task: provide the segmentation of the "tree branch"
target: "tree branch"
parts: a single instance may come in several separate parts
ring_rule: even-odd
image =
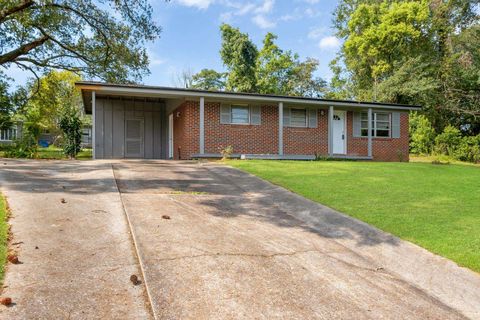
[[[50,39],[49,35],[44,34],[43,36],[29,43],[23,45],[18,48],[6,53],[7,54],[0,55],[0,65],[2,65],[9,62],[12,62],[18,57],[26,54],[37,47],[41,46],[43,43]]]
[[[21,11],[35,4],[36,3],[32,0],[24,0],[18,5],[10,8],[6,8],[0,11],[0,23],[2,23],[8,16],[20,11]]]

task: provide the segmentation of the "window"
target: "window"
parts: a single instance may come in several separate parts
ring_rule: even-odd
[[[247,106],[236,105],[232,105],[231,108],[231,123],[234,124],[249,124],[250,120],[249,107]]]
[[[306,109],[298,109],[292,108],[290,111],[290,117],[291,115],[290,122],[290,126],[293,127],[307,127],[307,118]]]
[[[372,137],[391,137],[391,113],[381,113],[372,113]],[[361,136],[365,137],[368,136],[368,113],[361,113]]]

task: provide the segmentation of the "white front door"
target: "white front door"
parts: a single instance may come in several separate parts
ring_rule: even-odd
[[[173,158],[173,119],[173,113],[169,115],[169,116],[168,139],[169,158]]]
[[[346,154],[346,127],[345,123],[346,117],[346,111],[334,111],[332,128],[333,138],[333,154]]]

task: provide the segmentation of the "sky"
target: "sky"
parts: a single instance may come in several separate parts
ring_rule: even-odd
[[[151,0],[154,11],[153,18],[162,28],[161,36],[154,43],[150,43],[147,48],[150,59],[150,75],[143,79],[143,84],[163,86],[179,86],[178,76],[184,71],[195,73],[204,68],[210,68],[219,71],[224,70],[219,53],[221,43],[219,27],[222,23],[228,23],[248,34],[260,49],[265,33],[272,32],[278,36],[277,44],[284,50],[289,50],[299,54],[302,60],[309,57],[318,59],[320,63],[317,75],[328,81],[332,76],[328,65],[339,49],[340,41],[335,36],[332,27],[332,13],[337,4],[337,0],[172,0],[168,2],[161,0]],[[15,79],[16,84],[23,84],[29,75],[14,68],[8,71],[8,75]]]

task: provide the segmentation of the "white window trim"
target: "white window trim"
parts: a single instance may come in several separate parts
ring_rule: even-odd
[[[290,109],[290,123],[288,127],[295,128],[308,128],[309,118],[309,113],[306,111],[308,110],[307,108],[297,107],[289,107]],[[305,124],[302,126],[298,126],[290,124],[292,123],[292,117],[291,113],[292,109],[303,110],[305,111]]]
[[[392,136],[392,114],[389,112],[383,112],[379,111],[381,112],[372,112],[372,122],[373,120],[372,129],[373,131],[372,138],[385,139],[390,139]],[[389,135],[387,136],[377,136],[377,114],[380,114],[388,114],[389,118],[388,123],[389,123],[389,127],[388,132],[389,130]],[[362,115],[367,113],[366,112],[362,112],[360,118],[360,137],[364,138],[368,137],[368,127],[366,128],[362,127],[362,122],[366,121],[362,119]],[[363,135],[362,132],[363,130],[367,130],[367,135]],[[368,124],[368,120],[366,120],[367,122]],[[381,122],[385,122],[387,121],[383,121]]]
[[[251,125],[251,107],[247,104],[231,104],[230,107],[230,124],[233,125]],[[248,110],[248,123],[239,123],[233,122],[233,116],[232,118],[233,112],[233,108],[235,107],[246,107]]]

